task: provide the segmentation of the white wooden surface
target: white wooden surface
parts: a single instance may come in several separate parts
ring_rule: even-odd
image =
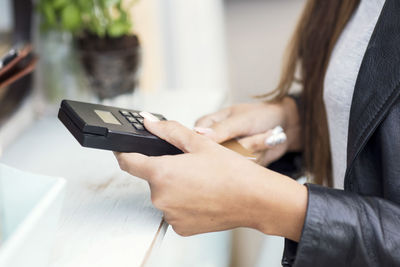
[[[52,116],[40,120],[29,129],[13,144],[6,149],[0,161],[11,166],[24,170],[47,175],[63,177],[67,180],[67,191],[63,209],[54,247],[50,266],[65,267],[94,266],[98,267],[105,266],[139,266],[143,264],[146,257],[151,256],[151,247],[158,247],[166,230],[166,225],[160,225],[162,221],[162,214],[151,205],[148,184],[144,181],[124,173],[118,168],[116,160],[111,152],[92,149],[82,148],[72,136],[56,118]],[[200,115],[217,109],[221,104],[223,97],[223,93],[217,92],[205,94],[198,92],[173,92],[175,93],[144,94],[132,99],[132,108],[162,113],[168,118],[175,119],[189,126]]]
[[[51,261],[51,266],[139,266],[142,262],[147,251],[150,246],[161,223],[162,214],[151,206],[147,182],[132,177],[120,171],[111,152],[83,149],[79,145],[55,118],[47,118],[38,122],[30,129],[12,146],[6,151],[2,162],[24,170],[55,176],[61,176],[67,179],[68,185],[64,206]]]

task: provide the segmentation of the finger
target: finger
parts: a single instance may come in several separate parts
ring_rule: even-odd
[[[273,148],[282,143],[286,142],[287,138],[286,134],[283,131],[282,127],[278,126],[264,133],[251,136],[240,139],[239,142],[241,145],[253,152],[257,152],[262,151]]]
[[[281,144],[272,149],[267,150],[258,157],[257,158],[256,163],[262,166],[267,166],[273,162],[276,161],[284,155],[286,151],[285,145],[283,144]]]
[[[197,127],[204,128],[210,128],[214,123],[219,122],[227,118],[231,113],[231,108],[226,108],[211,114],[206,115],[200,118],[195,122],[195,126]]]
[[[266,150],[272,148],[266,141],[271,135],[272,137],[272,133],[271,131],[267,131],[266,133],[259,134],[239,139],[238,142],[244,147],[252,152],[258,152]]]
[[[201,143],[204,137],[202,137],[191,130],[185,127],[177,122],[173,121],[151,121],[145,117],[144,124],[147,130],[164,140],[180,149],[185,153],[194,152],[201,148]]]
[[[134,176],[136,176],[148,181],[150,181],[152,176],[152,171],[156,168],[154,160],[150,160],[149,157],[142,154],[136,153],[122,153],[114,152],[117,159],[119,165],[122,170],[127,172]]]
[[[246,132],[246,127],[243,127],[242,118],[240,117],[231,117],[224,120],[216,123],[212,125],[211,129],[213,130],[205,136],[210,138],[216,142],[221,143],[228,140],[239,137],[245,134]]]
[[[287,140],[287,136],[284,132],[280,132],[278,133],[274,133],[269,137],[265,141],[267,145],[272,146],[276,146],[280,144],[285,143]]]

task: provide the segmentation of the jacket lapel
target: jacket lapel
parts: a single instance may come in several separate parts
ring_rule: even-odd
[[[350,174],[358,155],[392,106],[400,94],[400,0],[386,0],[386,1],[364,56],[358,76],[353,97],[350,114],[348,138],[347,159],[347,169],[345,179],[345,188],[353,191],[353,187]]]

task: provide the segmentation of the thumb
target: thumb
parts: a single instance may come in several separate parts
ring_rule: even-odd
[[[202,137],[191,130],[185,127],[179,123],[174,121],[160,121],[153,115],[147,112],[142,112],[139,114],[145,118],[144,122],[145,128],[153,134],[164,140],[169,143],[175,146],[181,150],[186,153],[194,152],[200,149],[202,146],[203,137]]]

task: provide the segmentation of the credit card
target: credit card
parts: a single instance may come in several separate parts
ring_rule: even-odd
[[[236,139],[231,139],[220,144],[223,146],[235,152],[236,152],[250,160],[256,160],[257,157],[247,149],[242,146]]]

